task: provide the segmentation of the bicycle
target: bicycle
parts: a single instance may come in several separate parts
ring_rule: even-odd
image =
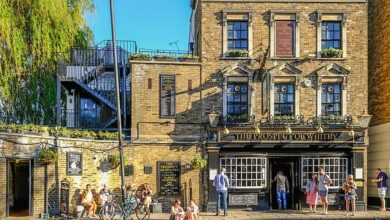
[[[123,219],[124,216],[125,218],[126,219],[130,219],[131,214],[135,214],[138,220],[149,220],[150,216],[150,212],[148,208],[144,203],[140,202],[138,198],[134,196],[132,191],[126,201],[124,202],[118,202],[111,198],[111,200],[106,202],[101,208],[99,214],[100,219],[102,220],[109,219]],[[111,193],[111,197],[112,197],[120,198],[124,196]]]

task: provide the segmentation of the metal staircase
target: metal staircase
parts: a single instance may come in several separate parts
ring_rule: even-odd
[[[72,48],[68,61],[59,66],[58,76],[62,85],[69,90],[73,89],[76,91],[86,93],[93,99],[108,107],[113,113],[117,111],[117,106],[115,92],[115,82],[112,72],[114,72],[113,52],[112,41],[104,41],[91,48]],[[117,41],[118,65],[119,73],[121,78],[120,85],[124,84],[123,75],[128,73],[126,71],[129,55],[136,52],[137,50],[136,42],[132,41]],[[104,128],[110,127],[116,121],[118,117],[114,116],[97,123]],[[123,90],[123,86],[120,86],[120,92],[127,92]]]

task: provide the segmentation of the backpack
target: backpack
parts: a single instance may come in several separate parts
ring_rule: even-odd
[[[219,180],[220,185],[224,187],[227,186],[225,184],[225,180],[224,175],[220,175]]]
[[[384,176],[384,180],[383,181],[386,185],[388,188],[389,184],[389,179],[386,173],[384,172],[382,172],[383,176]]]

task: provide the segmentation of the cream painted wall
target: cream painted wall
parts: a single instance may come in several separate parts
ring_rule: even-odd
[[[371,179],[376,178],[375,169],[380,168],[390,176],[390,123],[386,123],[369,128],[369,132],[370,144],[368,148],[368,196],[377,197],[377,192],[375,183],[371,183]],[[390,190],[388,190],[386,198],[390,198]]]

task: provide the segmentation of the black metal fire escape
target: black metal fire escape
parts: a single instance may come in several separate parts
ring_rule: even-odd
[[[113,49],[111,41],[105,41],[92,48],[87,49],[83,48],[72,48],[70,57],[68,62],[61,64],[58,72],[61,85],[65,87],[68,91],[73,90],[87,94],[96,101],[108,107],[112,112],[116,112],[115,85],[113,78],[104,76],[113,71],[114,67],[113,58]],[[118,41],[117,45],[118,59],[118,66],[120,71],[121,83],[121,94],[126,97],[126,81],[128,57],[137,50],[135,41]],[[107,128],[117,121],[115,114],[110,115],[109,114],[102,116],[105,120],[94,127],[98,128]],[[77,124],[78,117],[73,117],[76,125],[70,127],[78,127]],[[124,106],[128,103],[121,103]],[[66,117],[66,113],[61,114]]]

